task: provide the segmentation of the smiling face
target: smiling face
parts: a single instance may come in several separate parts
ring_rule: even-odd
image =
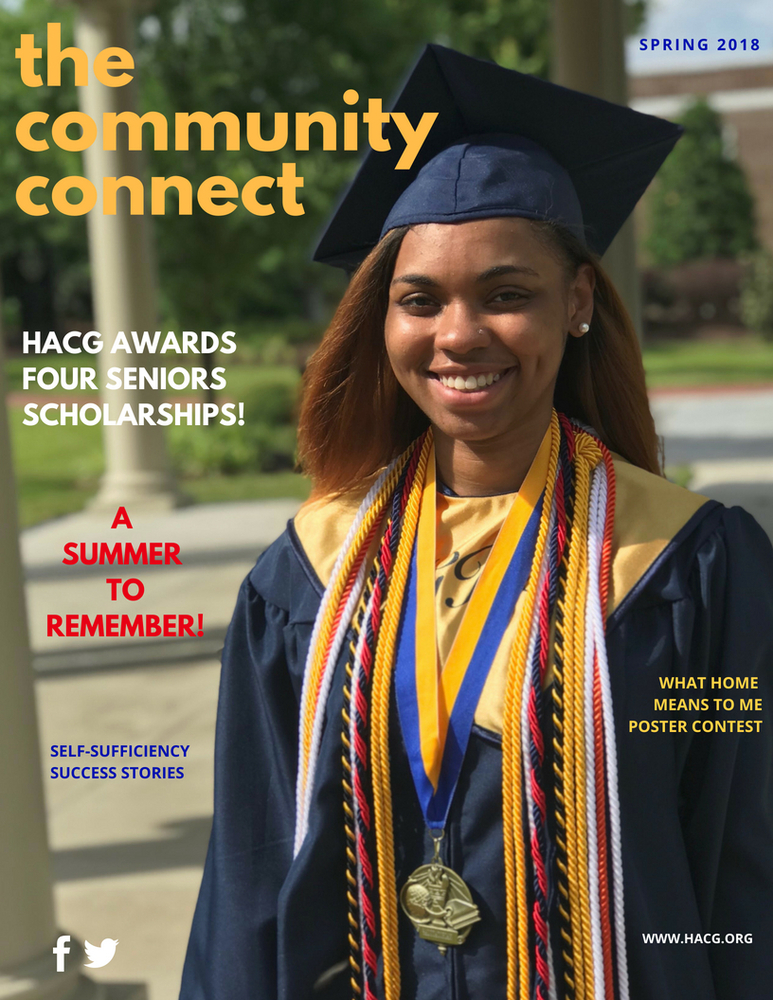
[[[406,232],[395,264],[385,325],[386,349],[397,380],[434,425],[438,453],[449,454],[460,445],[477,454],[505,454],[510,447],[521,451],[525,442],[536,451],[550,420],[554,386],[568,334],[580,336],[579,324],[591,321],[593,302],[593,269],[582,264],[576,277],[569,278],[562,263],[544,244],[529,221],[521,218],[496,218],[453,224],[421,224]]]

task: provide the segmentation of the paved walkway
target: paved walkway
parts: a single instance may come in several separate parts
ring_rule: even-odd
[[[38,672],[64,671],[199,658],[218,654],[230,618],[239,584],[254,563],[258,554],[279,535],[299,505],[296,501],[278,500],[188,507],[164,515],[128,512],[134,528],[111,528],[112,516],[83,513],[55,520],[23,532],[22,555],[28,582],[28,599],[31,636]],[[85,641],[47,634],[47,615],[64,615],[85,614],[191,614],[197,624],[199,614],[203,614],[204,636],[177,640],[96,637]],[[135,549],[143,542],[177,543],[182,566],[63,565],[64,545],[71,542],[87,542],[86,558],[91,558],[91,543],[131,543]],[[136,601],[112,600],[107,578],[140,579],[146,589],[143,597]]]
[[[664,436],[666,465],[689,467],[691,473],[690,488],[729,505],[739,504],[754,515],[773,539],[773,389],[767,386],[734,391],[713,389],[704,393],[693,391],[681,394],[669,391],[655,394],[652,403],[657,429]]]
[[[298,505],[291,500],[192,507],[161,516],[133,515],[134,529],[110,529],[109,518],[80,514],[31,529],[23,535],[30,628],[35,656],[42,753],[59,922],[66,931],[96,943],[109,936],[120,942],[112,964],[92,975],[106,982],[144,982],[151,1000],[175,1000],[210,825],[214,723],[219,667],[217,657],[240,582],[260,552],[281,530]],[[695,490],[749,507],[773,536],[773,390],[726,394],[662,394],[653,400],[657,423],[666,440],[667,462],[692,467]],[[189,746],[183,780],[52,780],[51,744],[181,744]],[[202,613],[204,636],[182,640],[72,639],[46,636],[46,615],[117,613]],[[63,566],[61,562],[65,542],[173,541],[180,545],[181,566],[135,568]],[[145,596],[137,602],[111,601],[105,578],[138,576],[145,585]]]
[[[281,531],[298,506],[296,500],[197,506],[161,516],[132,515],[133,529],[110,529],[110,519],[80,513],[23,532],[22,547],[26,573],[29,623],[35,658],[41,748],[59,925],[68,932],[96,944],[108,936],[120,942],[111,964],[90,974],[101,982],[146,983],[150,1000],[175,1000],[211,822],[214,724],[219,668],[218,655],[240,583],[258,555]],[[52,744],[188,744],[183,780],[117,780],[51,779]],[[48,638],[46,615],[117,613],[203,613],[204,637],[189,640]],[[66,542],[171,541],[179,543],[182,566],[117,568],[61,565]],[[140,577],[146,593],[138,602],[111,602],[106,577]],[[168,765],[167,760],[130,762]],[[65,764],[93,763],[88,759],[61,762]]]

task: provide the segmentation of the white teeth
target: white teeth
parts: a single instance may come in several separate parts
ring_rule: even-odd
[[[500,379],[500,373],[486,373],[488,374],[470,375],[466,377],[458,376],[450,376],[440,375],[439,377],[443,386],[455,389],[459,391],[472,391],[490,385]]]

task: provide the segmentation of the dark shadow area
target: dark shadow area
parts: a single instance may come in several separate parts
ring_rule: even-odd
[[[168,666],[220,658],[227,629],[222,627],[205,630],[204,636],[200,638],[168,639],[163,640],[145,639],[133,639],[127,642],[76,647],[71,649],[37,654],[33,657],[33,669],[37,676],[69,676],[98,671],[108,671],[150,666]]]
[[[162,829],[170,831],[171,836],[148,841],[116,843],[55,851],[51,855],[55,882],[60,882],[142,872],[156,871],[193,866],[203,866],[206,854],[212,820],[211,816],[186,819],[165,824]]]

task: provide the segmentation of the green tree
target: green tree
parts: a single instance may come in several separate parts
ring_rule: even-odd
[[[16,188],[24,178],[34,175],[51,177],[49,188],[61,177],[82,172],[80,154],[61,150],[52,143],[47,151],[29,151],[17,141],[15,133],[17,123],[22,116],[33,111],[48,112],[51,121],[60,114],[75,109],[77,102],[72,79],[63,72],[63,86],[30,88],[22,84],[15,52],[21,33],[37,33],[38,44],[42,44],[47,20],[62,21],[64,37],[71,37],[72,12],[60,7],[55,8],[46,0],[29,0],[20,10],[0,8],[0,258],[6,278],[6,292],[14,293],[13,283],[8,280],[8,272],[49,270],[53,272],[57,304],[64,313],[71,312],[74,299],[88,303],[89,289],[85,218],[63,216],[56,212],[34,217],[23,213],[16,203]],[[41,126],[37,126],[36,136],[42,135]],[[33,200],[40,201],[39,191]]]
[[[548,74],[551,0],[373,0],[360,4],[294,0],[157,0],[138,15],[135,54],[141,88],[142,111],[158,110],[172,121],[175,111],[233,112],[244,122],[247,113],[259,111],[271,122],[274,112],[329,111],[341,122],[345,110],[364,110],[366,98],[381,96],[387,102],[425,41],[434,41],[538,75]],[[255,217],[240,205],[227,217],[206,216],[195,202],[192,216],[177,216],[170,194],[167,215],[154,217],[164,320],[188,329],[227,327],[275,317],[313,316],[325,300],[333,300],[343,285],[339,275],[310,263],[310,250],[343,186],[358,165],[359,153],[322,151],[312,127],[312,150],[297,154],[291,149],[270,153],[226,151],[220,134],[213,152],[197,150],[197,129],[192,128],[192,150],[147,151],[148,175],[183,175],[196,187],[207,177],[220,174],[242,184],[254,174],[278,175],[283,160],[295,159],[306,184],[301,193],[304,216]],[[20,32],[32,32],[43,46],[46,21],[62,21],[64,44],[72,44],[72,8],[53,0],[26,0],[17,12],[4,11],[0,0],[0,252],[6,260],[28,243],[53,248],[59,291],[88,287],[85,219],[52,214],[34,219],[21,213],[13,195],[20,178],[36,172],[52,177],[52,184],[62,176],[83,173],[78,154],[27,152],[18,145],[14,132],[16,121],[26,110],[48,110],[52,116],[78,107],[69,72],[61,88],[25,88],[13,56]],[[342,93],[351,87],[361,94],[356,109],[343,105]],[[634,25],[644,0],[629,5]]]
[[[220,0],[160,0],[140,25],[138,49],[144,91],[143,110],[158,109],[171,117],[175,111],[232,111],[244,122],[247,112],[261,112],[270,129],[274,111],[289,112],[291,124],[295,111],[330,111],[341,124],[344,110],[364,110],[368,96],[389,98],[424,41],[434,40],[531,71],[546,72],[549,4],[546,0],[449,0],[443,4],[404,0],[376,0],[346,7],[314,1],[258,0],[224,3]],[[230,216],[213,218],[196,209],[189,217],[157,217],[162,285],[169,311],[186,327],[253,320],[257,317],[313,314],[321,299],[336,297],[342,286],[339,276],[309,263],[310,251],[338,194],[359,163],[359,153],[322,151],[313,126],[310,151],[296,154],[290,146],[277,152],[225,151],[220,136],[213,152],[171,151],[150,153],[152,174],[182,174],[196,185],[207,176],[222,174],[242,184],[254,174],[278,175],[284,160],[296,160],[305,184],[301,194],[305,215],[256,218],[240,205]],[[351,87],[361,95],[356,109],[344,106],[341,95]]]
[[[656,265],[671,266],[687,261],[720,257],[735,258],[755,247],[754,224],[754,201],[741,166],[727,153],[723,139],[721,117],[704,99],[699,99],[679,119],[685,128],[685,133],[661,169],[650,201],[651,227],[646,245]]]

